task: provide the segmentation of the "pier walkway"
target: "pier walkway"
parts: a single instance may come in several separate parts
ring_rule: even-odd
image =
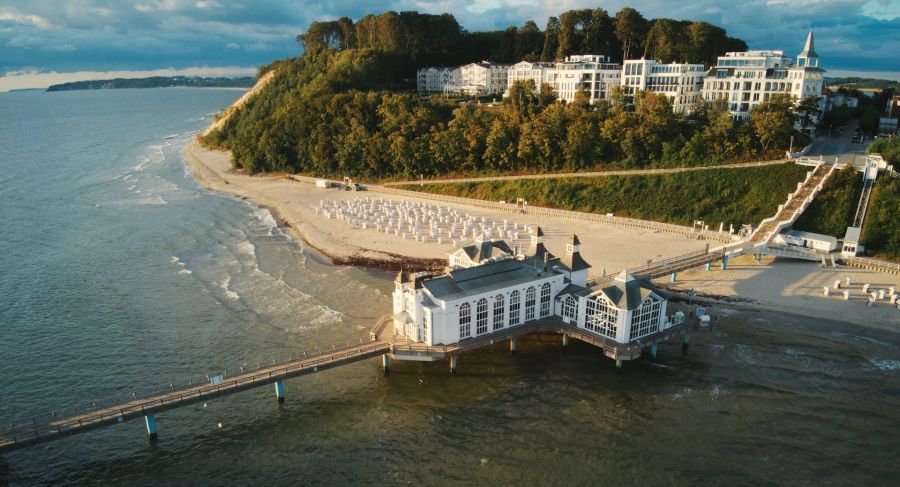
[[[509,341],[511,351],[515,351],[517,337],[534,333],[561,333],[564,346],[570,337],[601,348],[605,356],[615,359],[620,367],[622,360],[638,359],[645,348],[651,348],[651,355],[655,355],[657,343],[680,337],[687,343],[691,327],[689,322],[679,323],[661,332],[628,344],[622,344],[586,332],[553,316],[529,322],[446,346],[432,346],[402,338],[393,337],[393,315],[386,315],[380,319],[370,333],[369,339],[306,353],[280,361],[218,373],[180,385],[170,384],[143,395],[134,394],[93,402],[87,406],[70,407],[0,424],[0,454],[134,419],[144,418],[148,434],[153,438],[156,434],[155,413],[173,409],[258,387],[274,384],[277,399],[284,400],[284,380],[376,357],[382,355],[385,371],[390,367],[391,358],[399,360],[431,361],[449,359],[451,373],[456,371],[459,354],[479,348]]]
[[[362,341],[357,344],[331,348],[315,353],[309,353],[272,365],[260,364],[248,371],[246,367],[233,375],[226,372],[199,380],[190,380],[188,384],[179,387],[173,384],[156,392],[143,396],[135,395],[95,402],[85,407],[74,407],[13,421],[0,425],[0,453],[48,441],[136,418],[148,417],[148,432],[155,434],[155,423],[151,432],[152,414],[265,385],[378,356],[390,351],[390,343],[383,341]]]

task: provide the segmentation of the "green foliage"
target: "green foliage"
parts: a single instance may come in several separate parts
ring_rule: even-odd
[[[410,185],[406,189],[449,195],[491,200],[515,201],[519,197],[524,198],[532,205],[623,216],[688,225],[700,218],[712,227],[722,224],[738,226],[745,223],[755,224],[775,213],[777,207],[805,176],[808,168],[792,164],[734,169],[715,169],[648,176],[613,176],[590,178],[526,179],[450,184]]]
[[[253,86],[255,80],[251,77],[241,77],[229,78],[221,77],[172,76],[168,77],[153,77],[126,79],[121,78],[102,80],[79,81],[50,85],[46,91],[60,91],[106,89],[143,88],[174,87],[234,87],[245,88]]]
[[[502,60],[511,56],[540,56],[617,50],[622,42],[637,51],[657,23],[645,21],[636,11],[625,9],[614,19],[603,9],[568,11],[558,20],[551,18],[546,33],[541,33],[533,22],[503,31],[480,33],[463,32],[452,16],[389,12],[354,22],[347,18],[315,23],[298,39],[306,49],[302,57],[278,61],[260,68],[259,75],[274,71],[273,79],[243,106],[233,112],[221,128],[202,138],[205,145],[232,150],[234,165],[249,172],[278,171],[372,179],[462,174],[588,170],[606,167],[633,168],[705,165],[774,157],[769,151],[786,150],[789,134],[773,133],[785,126],[755,125],[730,120],[725,105],[715,104],[690,118],[672,113],[670,101],[663,95],[642,92],[632,96],[633,107],[627,106],[620,89],[609,103],[591,107],[582,97],[569,104],[554,103],[556,96],[547,84],[536,88],[528,82],[512,87],[510,103],[486,110],[468,105],[457,106],[439,97],[425,98],[403,91],[413,85],[415,68],[425,65],[451,65],[483,57],[489,51]],[[699,24],[667,21],[672,30],[687,29],[681,41],[666,40],[680,54],[718,52],[724,31]],[[763,134],[767,142],[757,144]]]
[[[900,206],[900,179],[885,177],[877,181],[872,194],[863,230],[862,238],[867,254],[895,261],[900,261],[900,216],[897,211]]]
[[[838,237],[843,237],[847,227],[851,225],[862,188],[862,177],[853,167],[847,167],[831,177],[822,190],[793,226],[793,227],[807,231]]]
[[[882,156],[888,164],[900,164],[900,137],[896,136],[891,137],[883,137],[876,140],[868,147],[868,152],[881,154]]]

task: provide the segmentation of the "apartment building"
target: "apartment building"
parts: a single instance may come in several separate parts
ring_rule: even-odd
[[[621,83],[625,92],[632,95],[638,91],[646,91],[664,94],[671,99],[674,113],[690,113],[693,107],[702,97],[703,80],[706,74],[705,66],[701,64],[692,64],[680,63],[662,64],[657,61],[642,59],[636,60],[626,60],[623,66]]]

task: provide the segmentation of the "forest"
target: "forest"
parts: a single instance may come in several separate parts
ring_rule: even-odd
[[[46,91],[92,90],[97,89],[153,88],[166,87],[232,87],[245,88],[253,86],[255,81],[253,77],[236,77],[232,78],[218,77],[171,76],[169,77],[123,78],[69,82],[49,86]]]
[[[863,229],[862,238],[866,254],[894,261],[900,263],[900,218],[898,218],[898,208],[900,208],[900,179],[889,177],[880,177],[875,184]]]
[[[551,179],[526,179],[447,184],[407,185],[403,189],[496,201],[514,201],[522,197],[531,205],[636,218],[691,226],[694,220],[703,220],[712,228],[717,228],[721,222],[726,230],[732,223],[737,230],[743,224],[757,225],[761,220],[775,214],[777,207],[805,176],[808,168],[793,163],[749,168],[713,169],[644,176],[616,176]]]
[[[468,33],[449,15],[430,15],[408,12],[369,15],[358,21],[314,22],[298,40],[304,46],[304,55],[260,67],[260,74],[277,69],[274,80],[214,132],[201,139],[206,146],[232,150],[234,165],[250,173],[277,171],[373,180],[465,174],[535,173],[609,168],[641,168],[715,164],[781,157],[793,134],[793,99],[777,96],[755,109],[748,121],[733,121],[723,103],[700,104],[691,116],[672,114],[670,101],[663,95],[642,92],[630,98],[617,91],[608,102],[592,106],[579,99],[567,104],[555,103],[555,95],[547,86],[515,85],[508,100],[496,107],[409,92],[417,66],[452,64],[481,59],[491,52],[497,62],[537,56],[540,43],[540,58],[606,50],[617,57],[634,57],[647,52],[666,60],[708,61],[725,50],[742,48],[744,43],[727,37],[722,29],[700,23],[658,19],[648,21],[631,9],[623,9],[614,17],[599,9],[569,11],[549,21],[547,30],[531,39],[516,28],[514,36],[503,37],[502,32]],[[799,135],[794,144],[805,142]]]

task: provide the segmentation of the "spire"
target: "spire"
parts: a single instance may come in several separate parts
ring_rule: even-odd
[[[797,66],[802,67],[818,67],[819,58],[814,49],[814,38],[813,33],[811,30],[808,35],[802,52],[797,55]]]
[[[814,50],[814,36],[812,30],[808,34],[804,47],[803,51],[801,52],[799,56],[811,58],[813,57],[818,58],[818,56]]]

